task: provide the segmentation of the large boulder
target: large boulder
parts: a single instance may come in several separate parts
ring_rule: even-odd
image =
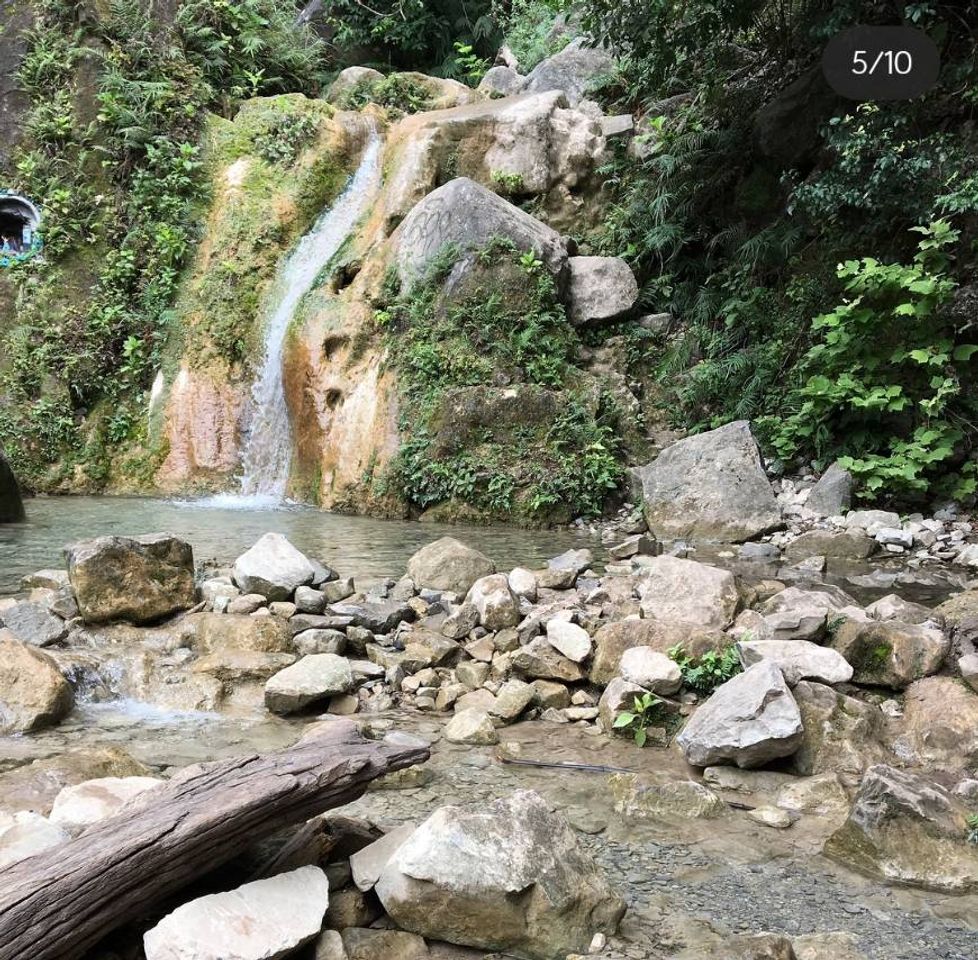
[[[866,772],[846,822],[825,843],[824,854],[858,871],[889,883],[914,886],[949,893],[972,893],[978,891],[978,846],[969,841],[969,809],[941,786],[912,773],[877,764]]]
[[[259,594],[271,601],[286,600],[290,598],[298,586],[311,584],[316,576],[316,566],[282,534],[268,532],[234,562],[233,573],[234,582],[244,594]]]
[[[178,907],[144,935],[143,941],[146,960],[280,960],[319,936],[329,899],[329,884],[325,873],[317,866],[305,866],[293,871],[246,884],[232,891],[204,896]]]
[[[417,587],[448,591],[464,596],[476,580],[497,572],[494,562],[482,553],[452,537],[446,536],[419,549],[408,561],[407,572]]]
[[[486,188],[465,177],[459,177],[433,191],[413,207],[392,237],[401,284],[409,287],[424,276],[430,263],[450,244],[461,251],[484,248],[494,238],[508,238],[521,250],[532,251],[540,258],[562,287],[567,269],[568,252],[566,243],[560,234]]]
[[[905,740],[920,764],[925,766],[962,773],[978,768],[978,695],[957,678],[940,676],[924,678],[913,683],[906,690],[904,704]]]
[[[886,759],[887,753],[883,744],[885,736],[885,718],[879,707],[846,695],[824,684],[802,680],[794,687],[793,694],[802,718],[804,735],[798,749],[791,759],[790,767],[796,773],[806,776],[835,772],[847,784],[857,784],[865,767]]]
[[[518,599],[509,586],[508,577],[504,574],[492,574],[481,578],[474,583],[466,595],[465,603],[474,607],[478,614],[480,625],[492,632],[517,625],[521,619]]]
[[[702,628],[725,629],[733,620],[740,602],[740,597],[734,576],[728,571],[695,561],[664,555],[649,560],[644,566],[637,588],[643,614],[648,619],[688,623]]]
[[[67,548],[66,553],[69,578],[82,618],[88,623],[103,623],[119,620],[140,624],[156,621],[193,606],[195,602],[194,566],[191,544],[171,535],[159,533],[135,537],[107,536],[80,542]]]
[[[69,713],[75,703],[72,689],[50,656],[36,648],[20,642],[0,631],[0,734],[8,734],[29,732],[56,724]]]
[[[853,666],[855,683],[901,690],[914,681],[934,673],[940,669],[950,648],[950,641],[940,628],[929,624],[907,624],[896,621],[872,621],[862,622],[847,620],[835,632],[829,643]]]
[[[296,663],[273,675],[265,684],[265,704],[270,711],[280,714],[294,713],[323,702],[336,695],[348,692],[355,685],[349,659],[333,654],[315,654],[304,657]]]
[[[526,77],[525,91],[538,92],[557,90],[563,92],[570,104],[574,107],[581,102],[595,85],[612,74],[614,67],[614,57],[605,49],[585,47],[583,39],[577,39],[556,54],[540,62]]]
[[[478,90],[491,96],[510,97],[522,92],[526,84],[526,77],[520,74],[512,67],[504,65],[498,65],[490,68],[484,75],[478,86]]]
[[[18,522],[24,519],[25,515],[20,491],[15,477],[2,449],[0,447],[0,523]]]
[[[679,735],[677,741],[687,761],[694,766],[704,767],[721,763],[731,763],[742,768],[757,768],[772,760],[790,756],[802,743],[803,729],[799,709],[778,667],[770,661],[762,661],[721,685],[703,705],[698,708]]]
[[[382,871],[375,890],[386,911],[399,927],[426,937],[537,960],[562,960],[569,953],[586,953],[595,933],[613,934],[625,909],[625,903],[610,887],[565,820],[549,811],[549,805],[535,792],[521,791],[483,806],[472,808],[445,806],[436,811],[397,849]]]
[[[569,315],[572,323],[579,326],[616,319],[628,313],[634,305],[638,296],[638,285],[632,270],[623,259],[616,257],[590,256],[576,256],[570,258]]]
[[[747,421],[737,421],[715,430],[687,438],[669,446],[652,462],[634,471],[642,489],[645,516],[651,531],[660,539],[689,539],[710,541],[741,542],[778,528],[782,522],[781,512],[764,470],[758,448]]]
[[[852,678],[853,670],[843,657],[834,650],[803,640],[743,640],[738,645],[741,662],[746,667],[765,660],[775,663],[781,670],[787,683],[792,686],[804,679],[819,681],[828,684],[836,684],[848,682]]]

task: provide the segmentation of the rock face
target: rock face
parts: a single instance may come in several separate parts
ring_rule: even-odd
[[[649,619],[686,623],[701,627],[723,629],[731,623],[736,613],[740,600],[734,576],[730,572],[709,565],[670,556],[652,558],[643,568],[642,578],[637,588],[644,617]]]
[[[0,449],[0,523],[18,522],[24,519],[25,514],[18,484],[11,468],[1,447]]]
[[[428,195],[412,209],[392,237],[397,256],[397,265],[402,284],[408,286],[424,276],[429,263],[450,243],[462,250],[480,249],[496,236],[511,239],[520,249],[534,251],[559,281],[566,274],[568,254],[566,243],[558,233],[484,187],[467,178],[456,178]]]
[[[792,686],[804,679],[819,681],[828,684],[846,683],[852,678],[853,670],[843,657],[834,650],[803,640],[772,640],[768,641],[741,641],[738,645],[741,661],[746,668],[765,659],[773,662],[780,668],[787,683]]]
[[[476,580],[495,573],[497,568],[490,558],[452,537],[444,537],[421,548],[408,561],[407,573],[417,587],[448,591],[464,596]]]
[[[35,648],[5,636],[0,630],[0,732],[7,734],[29,732],[56,724],[69,713],[75,703],[72,689],[51,657]]]
[[[610,320],[622,316],[632,309],[638,296],[638,286],[635,277],[627,263],[619,257],[576,256],[570,258],[569,318],[576,325],[585,325],[591,322]]]
[[[677,742],[688,762],[701,767],[728,762],[743,768],[759,767],[772,760],[793,754],[802,742],[803,730],[799,709],[778,667],[770,661],[762,661],[720,686],[706,702],[695,712],[678,737]]]
[[[741,543],[781,526],[781,512],[763,468],[757,445],[746,421],[737,421],[715,430],[684,439],[668,447],[651,463],[634,471],[642,487],[645,514],[650,530],[660,539],[687,539]]]
[[[271,601],[288,600],[299,586],[310,584],[315,579],[316,569],[310,560],[290,543],[282,534],[268,533],[236,560],[233,570],[234,582],[244,594],[259,594]]]
[[[585,953],[595,933],[614,933],[626,904],[613,892],[564,819],[551,813],[543,799],[533,791],[521,791],[479,809],[441,807],[400,846],[385,867],[374,890],[388,913],[400,927],[429,938],[513,954],[531,960],[562,960],[569,953]]]
[[[865,623],[846,621],[836,632],[830,643],[853,667],[855,683],[888,687],[899,690],[905,688],[913,681],[935,673],[942,665],[950,648],[950,642],[941,629],[930,625],[903,624],[897,621],[870,621]]]
[[[861,872],[890,883],[911,885],[949,893],[966,893],[978,890],[978,846],[968,841],[968,809],[942,787],[911,773],[878,764],[869,769],[865,775],[846,822],[825,844],[823,853]]]
[[[171,535],[160,533],[131,538],[116,536],[102,537],[74,544],[66,550],[69,579],[76,596],[81,615],[88,624],[123,620],[138,624],[152,622],[193,606],[195,597],[193,552],[190,544]]]
[[[268,709],[276,713],[285,714],[297,712],[338,694],[346,693],[355,685],[349,659],[333,654],[316,654],[305,657],[271,677],[265,685],[265,703]]]
[[[294,871],[244,885],[232,891],[203,897],[183,905],[164,918],[143,937],[146,960],[280,960],[318,936],[328,904],[329,885],[325,874],[316,866],[306,866]]]
[[[527,76],[525,89],[530,92],[557,90],[562,91],[571,105],[576,106],[585,97],[591,86],[613,71],[614,60],[608,52],[602,49],[585,47],[582,40],[575,40],[561,51],[538,64]]]

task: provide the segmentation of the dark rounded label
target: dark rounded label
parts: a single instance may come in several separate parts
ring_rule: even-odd
[[[841,96],[855,100],[897,100],[910,99],[923,95],[937,82],[940,70],[940,53],[934,42],[919,29],[901,26],[855,26],[834,37],[826,46],[822,59],[823,72],[829,85]]]

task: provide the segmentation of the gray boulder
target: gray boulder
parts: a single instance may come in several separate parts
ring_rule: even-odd
[[[144,935],[143,941],[146,960],[279,960],[319,936],[329,899],[329,884],[325,873],[318,866],[305,866],[296,870],[246,884],[232,891],[201,897],[178,907]]]
[[[834,462],[815,483],[804,506],[821,516],[834,516],[843,515],[850,509],[854,482],[851,473]]]
[[[161,533],[136,537],[108,536],[76,543],[66,549],[69,579],[82,617],[88,624],[122,620],[138,624],[152,622],[189,608],[196,602],[193,554],[190,544],[169,534]]]
[[[0,523],[20,522],[25,516],[20,490],[13,472],[1,447],[0,449]]]
[[[665,449],[656,460],[634,471],[641,485],[646,519],[650,529],[658,538],[736,542],[748,540],[779,527],[782,522],[781,512],[763,468],[759,452],[747,421],[737,421],[715,430],[681,440]]]
[[[930,624],[907,624],[892,620],[862,622],[847,620],[835,632],[829,642],[854,668],[854,682],[900,690],[914,681],[937,672],[942,665],[950,649],[950,640],[940,628]]]
[[[64,621],[50,613],[40,604],[24,601],[0,611],[0,624],[6,627],[15,638],[29,644],[42,647],[64,640],[68,632]]]
[[[760,767],[769,761],[789,756],[800,747],[804,731],[798,707],[779,668],[771,661],[762,661],[720,686],[704,704],[697,709],[676,740],[687,761],[694,766],[704,767],[720,763],[731,763],[742,768]]]
[[[265,704],[268,709],[279,714],[295,713],[335,695],[348,692],[355,684],[349,660],[334,654],[315,654],[304,657],[296,663],[277,673],[268,680],[265,687]]]
[[[741,601],[734,576],[728,571],[704,563],[663,555],[649,560],[642,568],[642,574],[636,589],[640,598],[643,615],[648,619],[690,624],[706,628],[724,629],[732,622]]]
[[[817,681],[828,684],[846,683],[852,678],[853,669],[840,654],[834,650],[803,640],[744,640],[737,645],[742,664],[747,667],[763,661],[771,661],[780,668],[787,683],[792,687],[804,679]]]
[[[912,886],[954,894],[978,892],[978,846],[969,841],[968,807],[941,786],[909,772],[878,764],[866,772],[845,824],[826,841],[823,853],[853,869],[888,883]]]
[[[611,320],[625,315],[633,308],[638,296],[638,285],[632,270],[623,259],[616,257],[590,256],[570,257],[569,316],[574,325],[582,326],[590,323]]]
[[[506,237],[522,250],[534,252],[558,280],[558,285],[563,287],[567,271],[568,251],[566,242],[557,232],[471,179],[459,177],[431,192],[410,211],[391,238],[396,254],[396,262],[402,284],[409,287],[424,276],[429,265],[449,244],[463,251],[481,248],[494,238]]]
[[[562,960],[568,953],[586,953],[595,933],[614,934],[626,904],[611,888],[566,821],[550,812],[548,804],[533,791],[522,791],[476,808],[442,806],[397,849],[381,873],[374,892],[398,927],[432,939],[506,953],[532,960]]]
[[[474,583],[466,595],[465,603],[474,607],[478,614],[480,624],[488,630],[493,632],[517,625],[521,619],[518,599],[510,588],[507,575],[503,574],[493,574],[481,578]]]
[[[556,54],[544,60],[533,69],[527,77],[525,89],[529,92],[542,92],[556,90],[563,92],[571,106],[577,106],[597,82],[611,74],[614,68],[614,59],[605,49],[585,47],[583,39],[577,39]]]
[[[452,592],[463,597],[478,579],[496,573],[496,567],[493,561],[479,551],[452,537],[446,536],[419,549],[408,561],[407,572],[417,587]]]
[[[259,594],[271,601],[288,600],[299,586],[311,584],[315,578],[316,568],[310,560],[289,542],[283,534],[267,533],[235,561],[233,572],[234,582],[244,594]]]
[[[506,97],[515,95],[523,91],[527,82],[527,78],[519,73],[516,69],[505,65],[498,65],[489,69],[483,77],[477,88],[481,92],[491,95]]]

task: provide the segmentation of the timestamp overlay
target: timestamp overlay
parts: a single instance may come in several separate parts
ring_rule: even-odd
[[[935,43],[921,30],[902,26],[854,26],[831,39],[825,48],[822,59],[823,72],[828,83],[840,96],[859,101],[912,99],[924,94],[936,84],[940,70],[940,53]]]

